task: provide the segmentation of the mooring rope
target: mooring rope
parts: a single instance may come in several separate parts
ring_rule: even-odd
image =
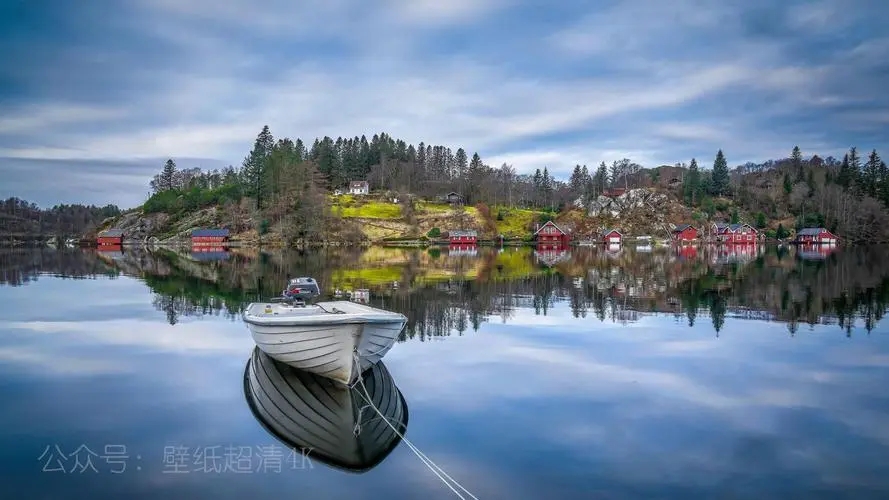
[[[356,381],[349,386],[353,388],[360,384],[363,394],[360,394],[368,404],[361,407],[359,411],[359,421],[356,425],[354,431],[356,436],[361,433],[360,418],[364,408],[369,407],[373,408],[380,418],[384,421],[421,461],[425,465],[461,500],[466,500],[466,498],[457,488],[474,500],[478,500],[478,498],[470,492],[456,480],[454,479],[430,459],[403,435],[392,423],[377,407],[374,403],[364,383],[360,365],[360,361],[357,351],[353,356],[356,371],[358,373]]]

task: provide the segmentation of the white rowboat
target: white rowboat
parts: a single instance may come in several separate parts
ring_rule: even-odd
[[[263,303],[251,303],[243,313],[243,320],[247,323],[257,347],[274,359],[299,369],[332,379],[343,384],[352,384],[359,374],[378,362],[391,348],[407,322],[404,315],[348,301],[333,301],[311,304]]]

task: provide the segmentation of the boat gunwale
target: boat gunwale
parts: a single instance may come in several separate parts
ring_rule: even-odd
[[[402,315],[395,317],[370,317],[358,315],[327,313],[336,318],[322,318],[307,320],[296,318],[289,318],[285,316],[272,316],[268,319],[274,319],[277,321],[259,320],[260,316],[255,316],[245,313],[243,316],[243,321],[251,325],[268,327],[293,327],[308,326],[329,325],[333,326],[353,324],[368,324],[405,323],[407,318]],[[262,332],[265,334],[291,334],[300,332]]]

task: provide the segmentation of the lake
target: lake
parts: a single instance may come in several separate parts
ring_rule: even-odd
[[[409,324],[383,362],[385,373],[376,382],[398,389],[405,405],[406,439],[478,498],[669,498],[888,498],[889,482],[889,326],[882,320],[889,297],[889,259],[886,248],[800,249],[738,245],[729,247],[519,248],[366,249],[299,252],[128,250],[0,250],[0,389],[6,402],[0,412],[0,470],[5,490],[16,498],[412,498],[437,499],[458,498],[398,439],[391,449],[365,449],[364,471],[354,472],[276,436],[251,405],[245,371],[254,356],[254,343],[239,314],[249,301],[279,295],[287,277],[315,276],[328,296],[342,296],[407,315]]]

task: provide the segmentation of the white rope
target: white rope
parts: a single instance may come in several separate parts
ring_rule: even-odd
[[[457,489],[458,488],[474,500],[478,500],[478,498],[470,492],[456,480],[454,479],[430,459],[403,435],[381,411],[375,405],[364,383],[360,368],[360,360],[356,351],[353,357],[358,375],[356,380],[350,387],[354,387],[360,384],[363,393],[362,396],[368,404],[363,406],[359,410],[359,423],[355,428],[356,436],[360,431],[360,418],[364,408],[369,407],[373,408],[379,416],[414,453],[453,493],[462,500],[467,500]]]

